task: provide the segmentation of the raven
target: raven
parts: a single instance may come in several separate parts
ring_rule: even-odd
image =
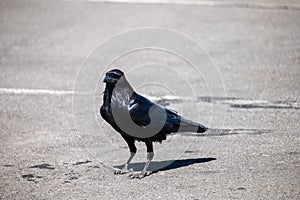
[[[147,150],[147,160],[143,170],[139,173],[133,173],[128,176],[131,178],[144,178],[142,177],[152,174],[147,169],[154,155],[153,150],[153,142],[161,142],[166,139],[167,134],[178,132],[193,132],[202,133],[209,129],[203,125],[181,117],[177,112],[159,105],[135,92],[126,79],[124,73],[118,69],[114,69],[107,72],[103,81],[106,85],[103,97],[103,104],[100,109],[100,113],[103,119],[107,122],[118,132],[119,132],[128,145],[130,152],[130,156],[123,169],[115,171],[115,174],[124,174],[133,170],[127,168],[137,151],[135,144],[135,141],[140,141],[145,143]]]

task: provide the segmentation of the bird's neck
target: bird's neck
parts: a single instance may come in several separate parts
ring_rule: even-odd
[[[135,93],[133,89],[128,82],[125,77],[121,77],[117,84],[107,84],[104,92],[103,99],[103,105],[105,106],[109,106],[110,108],[112,100],[113,101],[116,101],[120,103],[127,104],[129,103],[130,99]]]
[[[103,98],[103,106],[110,106],[111,99],[114,86],[109,84],[107,84],[104,91]]]
[[[129,83],[124,76],[120,78],[118,82],[115,86],[113,90],[112,97],[112,102],[117,104],[118,105],[128,105],[131,97],[135,93],[133,89],[130,85]]]

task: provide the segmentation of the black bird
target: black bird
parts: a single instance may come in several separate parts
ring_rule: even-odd
[[[153,149],[153,142],[161,142],[166,139],[167,134],[178,132],[193,132],[202,133],[209,129],[198,123],[186,119],[180,116],[177,112],[159,105],[135,92],[126,79],[123,72],[118,69],[114,69],[107,72],[104,79],[106,86],[103,97],[103,104],[100,109],[100,113],[104,120],[108,122],[114,129],[120,133],[128,145],[130,152],[130,156],[123,169],[115,171],[115,174],[124,174],[130,171],[128,166],[136,153],[137,149],[135,145],[135,141],[141,141],[145,143],[147,148],[147,160],[143,170],[139,173],[129,175],[130,178],[141,178],[152,173],[146,170],[154,156]]]

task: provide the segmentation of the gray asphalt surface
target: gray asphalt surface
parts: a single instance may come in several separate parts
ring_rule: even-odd
[[[104,3],[85,1],[33,1],[1,0],[0,5],[0,54],[1,58],[0,91],[0,199],[300,199],[300,127],[299,123],[300,105],[300,12],[296,1],[243,1],[243,5],[230,0],[230,6],[223,5],[215,6]],[[156,98],[157,102],[183,112],[190,118],[214,128],[201,138],[189,133],[171,136],[161,144],[154,144],[155,155],[152,167],[165,165],[174,161],[172,165],[140,180],[127,179],[127,175],[115,176],[112,169],[125,163],[128,155],[128,149],[120,136],[96,114],[100,106],[103,87],[101,81],[105,66],[99,66],[99,77],[96,94],[95,110],[90,110],[86,102],[77,98],[74,105],[72,92],[78,81],[92,79],[87,74],[77,77],[78,71],[92,50],[104,41],[121,32],[141,27],[158,27],[170,29],[186,34],[202,45],[214,62],[223,82],[221,87],[216,74],[211,74],[212,83],[207,90],[203,78],[195,78],[187,64],[175,56],[153,50],[136,52],[118,60],[111,65],[129,71],[132,67],[148,63],[160,63],[175,70],[170,74],[156,66],[148,66],[128,74],[128,79],[139,92]],[[144,144],[138,144],[138,154],[133,163],[134,170],[139,170],[146,157]],[[176,72],[184,74],[194,93],[191,98],[184,82],[177,81]],[[164,95],[173,95],[174,90],[183,98],[176,99],[160,98]],[[175,47],[186,50],[191,46],[180,46],[174,41]],[[114,55],[114,51],[107,51],[103,58]],[[116,46],[116,51],[126,46],[126,42]],[[212,66],[203,55],[203,65]],[[99,60],[89,61],[95,65],[102,61],[101,55]],[[217,117],[211,120],[213,106]],[[249,2],[259,6],[243,6]],[[146,85],[158,81],[161,85]],[[73,104],[81,113],[75,113]],[[168,39],[163,35],[158,41]],[[200,112],[190,105],[200,107]],[[210,90],[217,92],[210,96]]]

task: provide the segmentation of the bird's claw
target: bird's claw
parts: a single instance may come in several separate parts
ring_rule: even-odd
[[[116,175],[120,175],[128,173],[133,171],[133,169],[132,168],[128,169],[126,168],[122,168],[124,169],[114,169],[114,174]]]
[[[143,172],[133,173],[128,176],[128,178],[133,179],[140,179],[146,177],[144,176],[148,176],[153,172],[149,171],[145,171],[147,172]]]

